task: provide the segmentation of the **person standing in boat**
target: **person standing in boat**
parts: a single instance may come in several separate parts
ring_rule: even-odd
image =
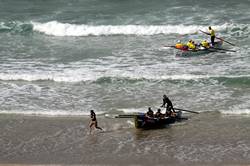
[[[209,33],[211,38],[211,43],[213,47],[214,45],[215,41],[214,43],[215,37],[215,32],[211,27],[210,25],[208,28],[209,29]]]
[[[172,104],[171,100],[164,94],[163,97],[163,103],[161,107],[165,107],[166,109],[166,116],[174,116],[176,112],[175,111]],[[167,103],[167,107],[166,105]]]
[[[90,135],[93,127],[94,125],[96,129],[103,130],[101,129],[103,128],[99,127],[98,126],[96,115],[94,111],[95,110],[90,110],[90,117],[91,119],[89,125],[90,131]]]

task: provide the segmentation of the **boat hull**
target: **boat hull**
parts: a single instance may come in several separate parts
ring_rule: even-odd
[[[221,48],[223,44],[223,41],[219,41],[215,42],[215,44],[213,48],[206,49],[202,48],[204,49],[192,50],[184,50],[176,49],[175,55],[178,56],[184,56],[182,57],[189,56],[196,56],[206,54],[213,52],[217,52],[219,51],[215,48]]]
[[[166,126],[174,123],[185,119],[185,120],[188,118],[183,118],[181,117],[181,113],[180,111],[177,115],[177,117],[173,117],[159,118],[148,118],[144,115],[146,114],[136,115],[134,118],[135,123],[135,127],[139,129],[147,129],[162,128],[166,127]]]

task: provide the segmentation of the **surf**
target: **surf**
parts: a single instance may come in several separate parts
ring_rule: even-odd
[[[53,36],[98,36],[121,35],[136,35],[140,36],[145,35],[150,35],[148,36],[154,35],[165,34],[163,35],[170,34],[179,34],[183,35],[188,34],[192,34],[197,32],[197,29],[206,29],[207,27],[208,26],[200,25],[182,25],[184,24],[176,25],[121,25],[95,25],[77,24],[63,23],[56,21],[49,21],[51,22],[42,23],[36,22],[32,22],[33,28],[34,31]],[[235,25],[227,24],[221,24],[223,25],[214,26],[214,27],[217,31],[221,31],[225,30],[229,27],[234,26]]]

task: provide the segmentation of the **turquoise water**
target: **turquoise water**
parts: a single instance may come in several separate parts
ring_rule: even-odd
[[[229,114],[237,114],[241,115],[250,113],[250,69],[249,44],[250,0],[219,2],[214,0],[210,1],[144,1],[140,0],[132,1],[124,1],[76,0],[69,2],[61,0],[49,1],[31,1],[27,0],[19,1],[9,0],[11,1],[0,0],[0,93],[0,113],[10,113],[56,115],[87,115],[90,109],[94,109],[98,114],[124,112],[128,113],[133,112],[145,111],[147,107],[152,106],[155,110],[161,103],[161,98],[164,93],[170,97],[175,106],[200,112],[213,111]],[[198,42],[209,37],[199,32],[199,29],[206,31],[208,26],[212,26],[216,31],[217,36],[236,44],[235,47],[225,43],[223,48],[237,51],[224,53],[217,52],[195,57],[176,57],[173,50],[162,46],[166,45],[172,45],[178,40],[186,41],[193,38]]]

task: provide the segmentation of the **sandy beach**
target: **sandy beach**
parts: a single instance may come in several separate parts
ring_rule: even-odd
[[[188,121],[172,125],[163,129],[153,130],[139,130],[134,128],[132,124],[132,120],[126,119],[110,119],[103,117],[99,117],[99,125],[104,128],[104,131],[95,131],[91,134],[89,134],[87,117],[47,117],[14,115],[0,115],[0,131],[1,135],[0,140],[0,161],[1,165],[12,165],[16,164],[21,165],[99,165],[198,165],[246,165],[250,163],[250,158],[249,154],[250,146],[250,117],[243,118],[227,116],[222,116],[218,113],[204,113],[201,115],[192,116]]]

